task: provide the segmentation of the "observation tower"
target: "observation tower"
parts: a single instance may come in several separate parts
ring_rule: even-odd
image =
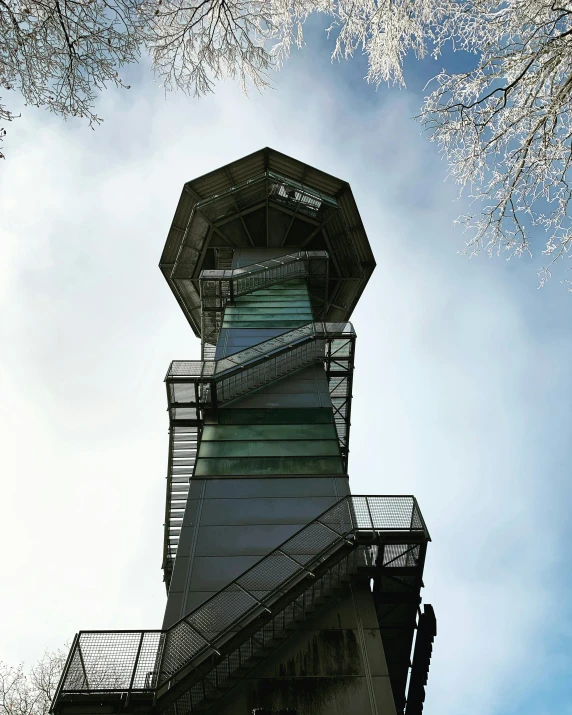
[[[349,184],[268,148],[264,149],[184,185],[159,265],[201,346],[201,360],[173,360],[166,378],[170,427],[163,567],[168,602],[160,631],[82,631],[76,634],[52,708],[55,714],[135,712],[180,715],[197,712],[221,715],[421,715],[436,624],[432,606],[421,607],[420,589],[429,534],[414,496],[353,496],[350,491],[348,471],[352,384],[357,333],[348,321],[376,265]]]

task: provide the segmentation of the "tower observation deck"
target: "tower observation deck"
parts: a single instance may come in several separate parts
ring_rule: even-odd
[[[160,631],[82,631],[76,635],[52,707],[53,714],[131,712],[176,715],[199,712],[221,715],[421,715],[436,623],[431,605],[421,610],[420,588],[429,534],[414,496],[355,496],[350,493],[348,471],[352,387],[356,334],[349,319],[376,265],[349,184],[268,148],[264,149],[184,185],[159,265],[202,348],[201,360],[174,360],[168,368],[166,382],[170,426],[163,566],[168,601]]]

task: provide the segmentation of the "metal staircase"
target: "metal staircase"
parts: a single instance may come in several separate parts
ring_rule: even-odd
[[[263,617],[256,619],[261,624],[251,626],[248,630],[249,634],[243,642],[244,634],[236,634],[234,647],[230,648],[228,653],[215,652],[202,668],[197,667],[192,685],[184,685],[185,691],[177,697],[176,690],[159,689],[158,696],[164,691],[164,698],[160,706],[164,707],[169,696],[176,698],[164,710],[169,715],[176,715],[187,712],[207,712],[251,671],[276,650],[293,633],[299,629],[300,624],[310,618],[335,597],[336,592],[346,588],[352,575],[357,573],[360,566],[371,566],[371,550],[367,551],[362,547],[350,551],[339,560],[332,556],[333,565],[328,563],[318,571],[324,571],[323,575],[307,574],[303,582],[311,581],[310,585],[294,598],[287,593],[267,610],[265,604],[259,603],[268,615],[269,621]]]
[[[429,535],[415,499],[409,496],[387,497],[348,496],[339,501],[219,592],[166,631],[82,632],[76,636],[53,705],[53,713],[69,712],[89,697],[95,713],[100,709],[110,712],[125,709],[183,715],[190,712],[206,712],[253,668],[283,643],[292,629],[332,601],[353,575],[363,568],[368,577],[380,570],[393,570],[401,576],[406,571],[419,590]]]
[[[235,298],[298,277],[305,277],[315,314],[319,316],[326,303],[328,286],[328,253],[324,251],[300,251],[235,269],[231,268],[233,251],[218,249],[216,256],[216,270],[201,271],[200,284],[202,326],[201,361],[173,361],[166,376],[170,429],[163,559],[164,580],[168,591],[178,546],[184,510],[197,457],[205,409],[214,409],[321,359],[325,366],[343,466],[347,470],[355,341],[355,333],[350,323],[311,323],[220,360],[214,360],[216,342],[221,328],[225,306],[232,305]]]
[[[204,418],[204,410],[213,410],[297,370],[319,361],[324,363],[344,471],[348,463],[352,389],[356,335],[351,323],[310,323],[219,360],[173,361],[166,376],[170,432],[163,566],[165,583],[168,590],[178,544],[184,509],[189,487],[189,481],[193,474]]]
[[[351,323],[309,323],[304,326],[292,330],[219,360],[207,361],[173,361],[166,376],[169,409],[171,420],[201,419],[201,412],[205,409],[216,410],[221,406],[319,360],[325,361],[332,377],[340,378],[353,369],[353,357],[356,335]],[[340,395],[340,380],[336,379],[333,389],[336,397]]]
[[[427,684],[432,653],[433,641],[437,634],[437,625],[434,611],[432,605],[426,604],[424,608],[424,612],[419,615],[416,640],[412,665],[410,682],[406,706],[405,715],[422,715],[425,698],[425,689]]]
[[[162,566],[166,587],[168,592],[179,542],[185,507],[196,460],[202,426],[202,422],[195,420],[183,420],[176,423],[171,423],[169,433],[169,441],[167,483],[163,556]]]
[[[225,306],[234,304],[235,298],[296,278],[302,277],[306,278],[307,284],[315,315],[318,319],[322,317],[327,301],[328,279],[328,253],[324,251],[300,251],[235,269],[221,269],[220,264],[218,270],[203,270],[199,276],[201,308],[201,335],[203,343],[215,345],[222,326]]]

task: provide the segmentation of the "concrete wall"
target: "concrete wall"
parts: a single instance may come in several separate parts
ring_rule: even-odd
[[[213,595],[348,492],[347,478],[340,477],[274,477],[270,479],[245,477],[234,479],[212,479],[192,480],[163,626],[168,627]]]
[[[298,715],[396,715],[389,677],[372,597],[367,580],[352,582],[351,592],[327,607],[313,618],[302,624],[291,637],[229,693],[216,707],[216,715],[250,715],[255,707],[272,710],[291,709]]]

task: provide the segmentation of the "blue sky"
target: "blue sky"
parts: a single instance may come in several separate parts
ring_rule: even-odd
[[[221,84],[213,96],[198,101],[179,95],[165,96],[143,66],[129,70],[131,91],[108,91],[97,105],[106,122],[94,132],[82,123],[63,122],[39,110],[23,108],[23,118],[10,125],[0,183],[3,258],[0,264],[0,421],[2,430],[0,556],[6,578],[0,593],[0,660],[34,662],[46,647],[59,647],[81,628],[152,628],[160,625],[165,599],[160,570],[168,427],[163,379],[170,359],[198,356],[198,344],[156,267],[183,182],[268,144],[350,182],[379,265],[353,317],[358,336],[350,466],[352,490],[357,493],[415,493],[434,539],[427,558],[424,598],[436,608],[438,628],[425,712],[429,715],[536,715],[572,713],[571,657],[572,617],[569,593],[571,378],[570,296],[558,275],[541,291],[535,274],[542,257],[510,261],[458,255],[464,239],[452,222],[464,206],[455,201],[456,188],[445,180],[446,167],[412,118],[421,104],[423,86],[436,64],[407,62],[409,89],[374,89],[363,82],[364,60],[331,65],[327,45],[313,26],[309,43],[276,78],[275,89],[245,97],[230,83]]]

